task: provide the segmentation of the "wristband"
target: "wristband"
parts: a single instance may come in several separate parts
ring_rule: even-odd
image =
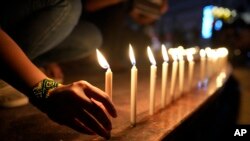
[[[34,88],[33,86],[33,93],[36,98],[41,99],[47,99],[49,96],[51,91],[61,85],[60,83],[56,82],[52,79],[47,78],[45,79],[44,79],[38,83]]]

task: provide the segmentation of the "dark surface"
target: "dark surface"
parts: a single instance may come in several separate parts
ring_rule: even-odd
[[[219,140],[223,140],[232,139],[234,132],[236,128],[239,109],[240,96],[239,85],[237,81],[234,76],[230,76],[230,77],[221,90],[217,91],[215,95],[206,102],[206,104],[194,113],[190,118],[185,121],[166,137],[164,140],[171,141],[192,140],[198,141],[202,140],[204,141]]]

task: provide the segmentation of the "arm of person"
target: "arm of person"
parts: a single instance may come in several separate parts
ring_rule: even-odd
[[[34,65],[32,63],[27,57],[17,44],[0,28],[0,65],[2,66],[0,72],[2,78],[7,82],[16,88],[24,93],[26,93],[34,86],[39,82],[44,79],[48,77],[43,73]]]
[[[11,37],[6,34],[0,27],[0,63],[1,67],[0,72],[0,77],[5,81],[16,88],[21,91],[25,94],[31,99],[31,103],[36,106],[42,111],[46,113],[52,120],[59,123],[70,127],[80,132],[90,134],[97,134],[103,137],[108,138],[110,137],[111,123],[106,113],[108,113],[115,118],[117,116],[116,111],[110,99],[106,93],[94,86],[85,81],[80,81],[67,85],[63,85],[55,87],[45,94],[49,97],[42,98],[34,96],[33,88],[47,80],[50,82],[54,80],[48,79],[46,75],[37,68],[28,58],[18,45],[13,41]]]

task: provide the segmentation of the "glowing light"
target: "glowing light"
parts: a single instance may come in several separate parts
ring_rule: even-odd
[[[209,47],[207,47],[205,48],[205,52],[207,56],[207,57],[211,57],[211,50],[213,50]]]
[[[168,62],[169,60],[168,53],[167,55],[167,50],[165,46],[166,45],[162,45],[162,55],[165,62]]]
[[[185,53],[185,51],[183,47],[181,46],[180,46],[176,49],[178,50],[178,54],[176,55],[178,55],[178,59],[181,60],[183,60],[183,56]]]
[[[194,55],[197,51],[198,50],[194,47],[189,48],[185,49],[185,53],[186,55],[190,54]]]
[[[224,23],[220,20],[216,20],[215,25],[214,23],[214,28],[217,32],[218,31],[222,28],[223,24]]]
[[[217,76],[216,81],[216,85],[218,88],[222,86],[224,81],[226,77],[226,73],[224,72],[222,72]]]
[[[206,53],[204,49],[201,49],[200,52],[199,52],[201,57],[205,57],[206,55]]]
[[[178,49],[176,48],[171,48],[170,50],[169,48],[169,53],[174,61],[176,61],[178,58]]]
[[[149,59],[152,65],[156,65],[156,62],[153,54],[150,47],[147,47],[147,51]]]
[[[129,54],[130,60],[133,66],[134,64],[135,66],[136,62],[135,57],[133,49],[131,45],[129,45]]]
[[[110,67],[106,59],[105,58],[98,49],[96,49],[97,57],[99,63],[102,68],[106,69],[110,68]]]
[[[187,55],[187,60],[189,61],[193,61],[193,54],[189,53]]]
[[[228,55],[228,49],[224,47],[221,47],[216,50],[220,55],[222,57],[224,57]]]
[[[212,12],[214,6],[210,5],[209,6],[205,6],[203,9],[202,27],[202,32],[201,30],[202,36],[202,38],[207,39],[211,38],[212,36],[212,29],[214,18]]]

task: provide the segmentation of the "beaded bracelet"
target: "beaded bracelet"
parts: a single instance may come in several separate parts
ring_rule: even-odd
[[[44,79],[38,83],[34,88],[33,86],[33,92],[36,98],[41,99],[46,99],[48,98],[51,91],[55,88],[61,85],[60,83],[56,82],[52,79],[47,78],[45,79]]]

